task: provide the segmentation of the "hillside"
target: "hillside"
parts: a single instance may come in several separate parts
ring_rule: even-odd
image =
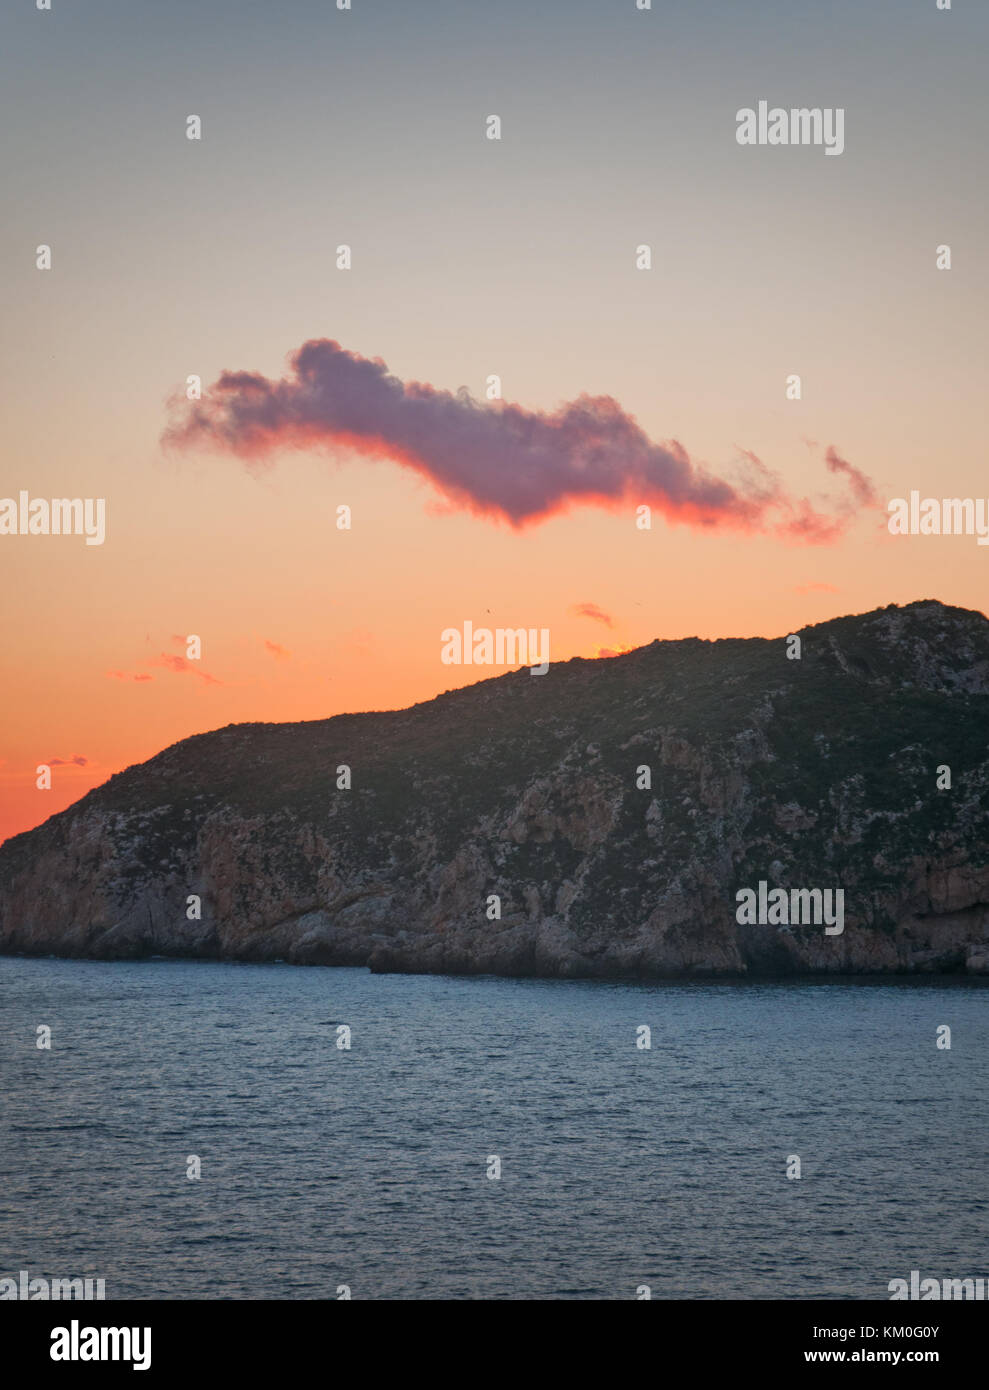
[[[0,951],[119,958],[156,954],[370,966],[374,969],[562,975],[652,975],[931,970],[989,973],[989,621],[978,613],[926,601],[805,627],[800,660],[787,659],[785,638],[658,642],[616,658],[555,663],[543,678],[515,671],[398,712],[347,715],[305,723],[235,725],[186,740],[113,778],[59,815],[0,846]],[[830,937],[818,926],[739,926],[735,893],[762,881],[785,887],[843,888],[846,929]],[[350,766],[353,787],[338,791],[335,770]],[[486,917],[488,895],[501,897],[501,920]],[[201,899],[201,921],[186,916],[189,894]],[[951,789],[937,789],[938,766],[951,768]],[[640,788],[642,765],[651,769],[651,788]]]

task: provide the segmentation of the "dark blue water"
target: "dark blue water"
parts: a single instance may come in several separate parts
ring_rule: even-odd
[[[651,985],[369,975],[366,971],[172,962],[108,964],[0,959],[0,1274],[105,1277],[108,1298],[334,1298],[345,1283],[355,1298],[632,1298],[647,1283],[654,1298],[885,1297],[892,1277],[989,1275],[987,1199],[989,994],[966,982]],[[52,1051],[37,1050],[37,1025],[53,1027]],[[635,1048],[637,1025],[652,1027],[652,1050]],[[952,1026],[952,1050],[935,1048],[937,1026]],[[337,1049],[337,1024],[352,1028],[352,1050]],[[802,1178],[785,1178],[787,1155],[800,1155]],[[202,1180],[186,1178],[187,1156],[201,1157]],[[501,1158],[501,1179],[486,1176],[491,1155]]]

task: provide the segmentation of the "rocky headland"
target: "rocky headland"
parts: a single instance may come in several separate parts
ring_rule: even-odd
[[[378,971],[646,977],[941,972],[989,974],[989,622],[983,614],[924,601],[802,628],[798,660],[781,638],[660,641],[618,657],[553,663],[545,676],[513,671],[398,712],[353,714],[304,723],[235,725],[190,738],[119,774],[41,826],[0,845],[0,952],[113,959],[168,956],[366,966]],[[762,881],[783,888],[842,888],[845,930],[835,936],[814,925],[739,924],[735,893]],[[337,787],[343,766],[350,769],[351,787]]]

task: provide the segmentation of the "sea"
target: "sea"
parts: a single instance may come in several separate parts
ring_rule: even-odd
[[[989,1275],[989,995],[983,982],[951,977],[869,980],[650,983],[391,975],[351,969],[160,960],[114,963],[0,957],[0,1277],[104,1278],[107,1299],[888,1299],[890,1280]]]

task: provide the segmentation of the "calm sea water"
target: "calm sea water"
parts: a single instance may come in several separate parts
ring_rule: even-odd
[[[108,1298],[334,1298],[345,1283],[355,1298],[630,1298],[646,1283],[654,1298],[887,1297],[887,1281],[916,1269],[938,1278],[989,1274],[987,1198],[989,994],[967,982],[653,985],[370,975],[367,971],[160,961],[109,964],[0,958],[0,1274],[105,1277]],[[51,1052],[36,1048],[37,1025],[53,1027]],[[952,1027],[951,1051],[934,1046],[939,1024]],[[636,1028],[650,1026],[652,1050],[636,1049]],[[784,1176],[789,1154],[801,1157],[801,1180]],[[338,1024],[352,1028],[351,1050],[337,1048]],[[185,1176],[190,1154],[202,1159],[201,1181]],[[501,1179],[486,1176],[492,1155],[501,1158]]]

